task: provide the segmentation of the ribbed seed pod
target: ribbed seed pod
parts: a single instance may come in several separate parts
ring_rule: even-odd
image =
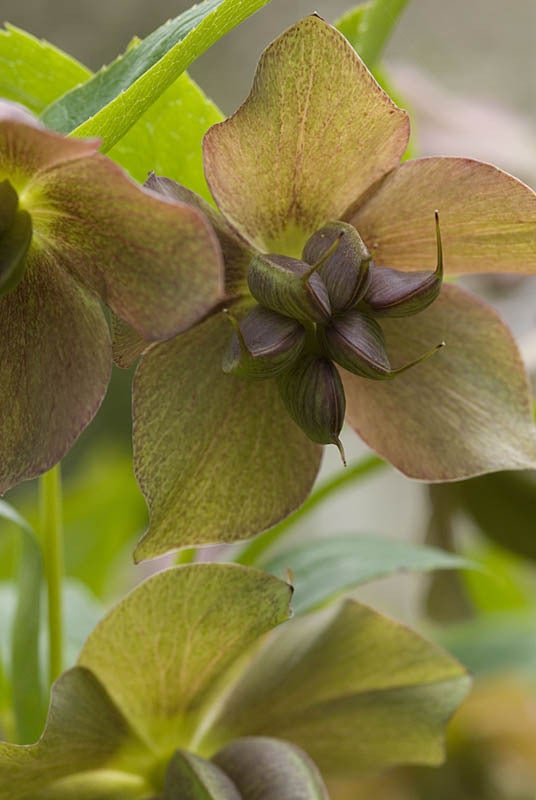
[[[305,331],[299,322],[260,306],[256,306],[238,322],[233,317],[228,316],[235,329],[223,357],[222,366],[224,372],[255,380],[260,380],[273,377],[290,367],[301,353],[305,342]]]
[[[438,216],[436,211],[437,266],[435,272],[425,271],[407,273],[386,267],[374,267],[371,271],[370,283],[364,297],[364,301],[370,310],[377,315],[396,317],[400,317],[412,315],[423,310],[435,300],[440,292],[443,279],[443,263],[442,248]]]
[[[0,183],[0,297],[16,287],[24,274],[26,258],[32,240],[32,223],[30,215],[26,211],[18,210],[18,195],[9,181],[6,180]]]
[[[261,305],[274,311],[298,320],[320,323],[328,321],[332,313],[327,290],[322,279],[304,262],[287,256],[256,254],[251,261],[248,270],[248,285],[252,295]]]
[[[384,334],[379,324],[371,317],[361,311],[351,310],[341,317],[336,319],[320,333],[321,346],[326,355],[348,371],[365,378],[376,380],[386,380],[391,379],[429,358],[446,344],[442,342],[410,362],[395,368],[391,367],[386,350]]]
[[[327,326],[322,333],[322,344],[327,356],[335,361],[345,369],[357,375],[372,379],[385,379],[391,377],[392,372],[386,349],[385,337],[380,326],[373,318],[362,312],[355,310],[350,310]]]
[[[345,457],[339,435],[343,425],[345,413],[345,394],[339,374],[335,366],[326,358],[310,356],[301,359],[290,369],[281,374],[277,380],[281,397],[290,415],[310,439],[321,444],[334,444],[338,447],[344,463]]]
[[[354,306],[364,295],[368,285],[369,277],[370,253],[354,227],[348,223],[332,221],[319,230],[307,241],[301,258],[311,265],[318,265],[317,274],[321,276],[327,288],[333,311],[343,311]]]

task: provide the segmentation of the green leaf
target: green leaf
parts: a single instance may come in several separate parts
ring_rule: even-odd
[[[438,634],[436,638],[442,645],[462,661],[475,675],[488,675],[513,672],[533,678],[536,673],[536,617],[533,609],[526,613],[495,613],[480,617],[472,621],[454,625]]]
[[[137,46],[129,49],[109,66],[104,68],[81,87],[69,93],[48,108],[42,116],[45,124],[63,133],[73,132],[78,136],[100,136],[103,141],[103,151],[109,150],[190,64],[222,36],[264,5],[269,0],[205,0],[160,27]]]
[[[169,758],[177,748],[186,747],[199,721],[203,701],[226,670],[262,634],[287,618],[291,589],[287,584],[258,571],[234,565],[201,564],[180,567],[160,573],[140,586],[106,616],[87,640],[78,663],[90,669],[107,689],[114,701],[134,727],[153,748]]]
[[[150,797],[146,781],[140,776],[147,764],[148,752],[145,745],[141,743],[98,680],[88,670],[77,667],[63,674],[53,686],[50,709],[45,732],[37,745],[23,747],[0,742],[0,800],[126,800],[132,797]],[[95,778],[93,771],[99,769],[114,771]],[[137,791],[131,793],[132,784]]]
[[[355,534],[332,536],[324,539],[310,540],[287,546],[270,557],[269,552],[258,566],[277,576],[285,575],[286,570],[291,570],[295,592],[293,599],[294,613],[303,613],[323,603],[343,591],[400,571],[429,571],[439,569],[469,569],[477,567],[475,563],[437,548],[420,546],[382,537]]]
[[[290,586],[262,572],[234,565],[204,564],[175,568],[158,574],[136,588],[99,623],[84,646],[77,667],[63,674],[54,686],[46,729],[40,741],[30,748],[0,743],[0,800],[122,800],[154,797],[163,789],[164,769],[177,748],[189,743],[192,733],[210,707],[203,703],[225,678],[226,671],[265,632],[289,617]]]
[[[367,15],[375,1],[371,0],[369,2],[365,2],[354,8],[347,11],[340,17],[334,21],[333,25],[339,30],[358,52],[361,40],[365,32]]]
[[[117,144],[108,152],[109,156],[127,170],[136,181],[144,182],[151,171],[175,180],[210,201],[211,197],[204,176],[202,160],[202,139],[208,127],[223,120],[223,114],[204,94],[187,73],[183,73],[152,105]]]
[[[455,484],[449,488],[453,498],[465,513],[471,517],[485,536],[501,546],[529,559],[536,560],[536,472],[502,472]]]
[[[248,737],[231,742],[216,755],[213,760],[232,780],[238,789],[243,800],[329,800],[320,774],[316,766],[307,754],[293,744],[266,737]]]
[[[410,0],[374,0],[344,14],[335,24],[350,41],[366,64],[371,68],[375,67],[400,15]]]
[[[38,115],[50,104],[65,93],[87,80],[91,76],[91,72],[78,62],[49,43],[37,39],[33,36],[7,23],[4,30],[0,30],[0,97],[20,103]]]
[[[0,499],[0,516],[16,525],[20,533],[20,561],[18,583],[18,594],[11,632],[11,683],[18,740],[22,742],[34,742],[41,732],[44,720],[45,704],[41,675],[39,644],[41,597],[43,582],[43,566],[41,550],[33,530],[23,517],[11,506]]]
[[[292,742],[305,750],[319,767],[325,779],[339,775],[353,776],[403,763],[439,764],[443,757],[443,740],[446,723],[467,692],[471,681],[460,664],[409,629],[354,601],[346,601],[314,615],[299,617],[268,636],[219,703],[198,744],[199,751],[209,755],[230,740],[243,736],[273,736]]]
[[[173,756],[166,773],[165,785],[163,800],[243,800],[228,776],[217,766],[211,762],[184,751],[179,751]]]

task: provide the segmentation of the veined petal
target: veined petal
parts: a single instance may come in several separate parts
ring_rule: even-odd
[[[446,273],[493,272],[536,273],[536,194],[523,183],[497,168],[472,159],[433,157],[406,162],[388,175],[373,196],[352,216],[351,221],[374,254],[376,264],[407,270],[433,269],[436,261],[436,234],[434,224],[434,210],[439,210]]]
[[[50,468],[62,458],[96,413],[105,394],[111,372],[111,352],[108,327],[98,301],[79,287],[78,283],[47,259],[33,257],[18,288],[0,299],[0,384],[4,398],[0,408],[0,494],[20,481],[37,476]]]
[[[289,417],[279,397],[275,380],[252,382],[222,373],[222,357],[233,334],[229,323],[220,313],[173,340],[156,345],[144,355],[137,371],[134,384],[134,446],[137,477],[150,509],[151,527],[135,551],[138,559],[151,558],[176,548],[193,545],[234,541],[252,536],[276,523],[303,502],[313,483],[320,463],[321,449],[307,438]]]
[[[408,476],[430,481],[449,481],[500,470],[536,467],[536,428],[533,420],[528,381],[515,341],[496,313],[480,300],[455,285],[445,285],[438,299],[426,310],[410,318],[382,320],[390,360],[395,366],[409,361],[443,339],[447,345],[439,353],[388,382],[370,381],[345,372],[343,378],[347,402],[347,419],[369,445]]]
[[[225,287],[228,294],[232,295],[236,292],[243,290],[249,263],[255,252],[251,247],[227,221],[223,216],[201,197],[186,187],[168,178],[151,174],[144,185],[167,198],[193,206],[203,213],[215,230],[222,251],[225,268]]]
[[[32,114],[17,104],[0,100],[0,181],[8,177],[17,191],[23,191],[37,171],[49,169],[61,163],[90,156],[97,152],[100,140],[67,138],[46,130]]]
[[[221,301],[223,294],[223,264],[217,237],[205,217],[194,207],[157,197],[153,192],[137,186],[114,164],[102,156],[67,163],[36,177],[34,191],[38,190],[42,199],[40,207],[31,210],[39,246],[54,253],[55,259],[102,299],[115,313],[131,325],[147,340],[165,339],[190,326]]]
[[[204,139],[205,170],[208,183],[220,209],[243,235],[264,250],[299,257],[306,240],[327,221],[339,218],[360,195],[397,164],[406,147],[409,130],[407,115],[395,106],[375,81],[353,49],[340,33],[317,16],[310,16],[294,25],[267,48],[260,60],[251,93],[241,108],[229,119],[210,128]]]

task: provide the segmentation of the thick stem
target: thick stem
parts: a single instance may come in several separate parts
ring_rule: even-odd
[[[273,528],[256,538],[242,550],[239,556],[235,559],[238,564],[249,565],[258,564],[263,554],[276,543],[279,538],[284,535],[289,528],[309,513],[327,497],[348,484],[366,477],[386,465],[378,456],[372,455],[338,473],[333,477],[323,482],[310,496],[300,508]]]
[[[47,587],[49,650],[49,680],[51,684],[61,673],[63,658],[63,614],[62,599],[63,553],[62,499],[61,482],[61,468],[58,464],[40,478],[40,528],[44,562],[45,578]]]

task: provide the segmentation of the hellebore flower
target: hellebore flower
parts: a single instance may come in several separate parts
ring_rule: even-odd
[[[109,330],[99,299],[148,340],[167,338],[188,327],[219,300],[223,289],[219,271],[220,255],[216,237],[205,219],[195,208],[168,202],[131,182],[115,164],[97,153],[98,141],[68,139],[45,130],[31,114],[15,104],[0,101],[0,384],[4,396],[0,413],[0,494],[21,480],[37,476],[61,459],[98,410],[109,380],[112,361]],[[188,302],[184,305],[185,285],[188,285]]]
[[[259,800],[328,800],[321,778],[354,777],[402,763],[438,764],[442,761],[444,728],[471,685],[463,666],[410,629],[349,598],[320,612],[289,620],[292,589],[287,583],[260,571],[230,564],[199,564],[173,568],[155,575],[136,588],[100,621],[83,646],[76,666],[63,674],[53,686],[48,720],[40,741],[28,746],[0,742],[0,800]]]
[[[268,47],[261,57],[250,96],[233,116],[208,130],[204,143],[205,174],[219,212],[171,181],[153,176],[147,184],[167,196],[194,205],[206,214],[218,236],[225,261],[228,316],[218,312],[179,337],[148,349],[139,365],[134,387],[134,416],[137,475],[151,509],[151,529],[139,546],[138,557],[154,556],[176,546],[245,538],[275,523],[303,501],[315,477],[321,457],[318,443],[337,442],[344,416],[368,444],[407,475],[430,481],[458,479],[488,471],[535,466],[536,440],[527,379],[513,338],[492,309],[457,286],[442,285],[443,260],[445,272],[536,272],[536,195],[524,184],[488,164],[457,158],[427,158],[399,164],[409,137],[408,117],[380,88],[347,41],[321,18],[312,15],[293,26]],[[123,331],[118,336],[119,359],[136,353],[136,342]],[[444,341],[447,348],[418,364]]]

